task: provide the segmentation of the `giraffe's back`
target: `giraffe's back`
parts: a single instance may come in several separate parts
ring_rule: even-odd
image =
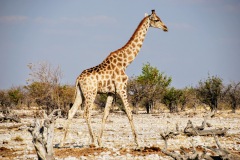
[[[81,88],[83,92],[90,92],[107,93],[109,92],[114,93],[115,91],[115,83],[113,71],[109,70],[106,69],[106,65],[105,67],[103,67],[99,65],[85,70],[79,75],[78,80],[80,83]]]

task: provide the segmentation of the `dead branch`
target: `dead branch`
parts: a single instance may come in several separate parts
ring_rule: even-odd
[[[180,132],[163,132],[165,133],[160,133],[160,134],[162,138],[165,142],[165,149],[167,149],[167,140],[170,138],[172,138],[180,134],[178,133]]]
[[[175,132],[173,131],[168,131],[168,130],[164,132],[160,133],[160,135],[164,141],[165,143],[165,149],[167,149],[167,140],[170,138],[172,138],[180,134],[179,129],[178,123],[176,123],[176,131]]]
[[[226,129],[218,129],[202,130],[205,128],[206,122],[205,120],[202,125],[203,126],[196,127],[195,128],[190,120],[189,120],[186,127],[185,126],[184,132],[186,135],[191,136],[195,136],[199,135],[200,136],[211,135],[215,134],[216,135],[225,135],[228,130],[229,129],[224,128]]]
[[[167,150],[168,146],[167,141],[169,138],[173,138],[181,133],[179,133],[179,127],[177,123],[176,125],[176,132],[172,131],[168,131],[168,130],[164,132],[160,133],[161,138],[164,140],[165,144],[165,148],[160,150],[162,151],[162,152],[167,155],[175,159],[176,160],[182,160],[185,158],[180,154],[174,153]]]
[[[183,154],[184,155],[175,152],[171,152],[167,150],[167,148],[161,150],[163,153],[171,157],[176,160],[198,160],[202,159],[199,157],[205,157],[203,158],[207,160],[211,160],[213,159],[208,159],[204,156],[203,155],[202,153],[198,153],[196,150],[195,146],[191,147],[193,148],[191,152],[187,153],[187,151],[186,153],[183,147],[180,147],[180,149]],[[165,143],[168,143],[166,142],[167,140],[165,139]]]
[[[192,148],[190,152],[186,152],[184,148],[185,147],[180,147],[181,153],[181,154],[175,152],[171,152],[167,150],[167,141],[170,136],[171,138],[171,134],[162,133],[161,135],[165,142],[165,148],[160,150],[163,152],[163,153],[171,157],[176,160],[203,160],[201,159],[210,160],[218,159],[223,160],[236,160],[240,159],[240,156],[237,155],[222,147],[219,142],[216,136],[214,135],[215,142],[217,146],[217,148],[216,148],[205,146],[202,147],[203,151],[197,151],[195,146],[192,141],[191,144],[192,144]],[[207,154],[207,149],[212,151],[215,155],[216,156],[211,156]]]
[[[175,132],[172,131],[168,132],[160,133],[161,137],[165,140],[165,139],[168,140],[170,138],[172,138],[180,134],[179,132]]]
[[[57,117],[58,116],[54,116],[54,113],[60,110],[58,109],[56,110],[54,110],[48,117],[44,111],[44,121],[39,122],[41,121],[39,119],[35,119],[35,123],[34,124],[30,126],[29,131],[32,135],[33,139],[33,143],[37,152],[38,158],[41,160],[52,160],[54,159],[53,154],[53,146],[54,128],[54,123]]]
[[[0,129],[11,129],[18,128],[24,125],[25,124],[15,124],[17,125],[7,126],[0,126]]]
[[[198,152],[193,149],[193,151],[191,151],[188,153],[183,150],[183,148],[181,148],[181,153],[182,151],[183,155],[179,154],[179,153],[167,151],[166,149],[162,149],[161,151],[168,156],[169,156],[176,160],[204,160],[202,159],[207,160],[214,160],[211,156],[207,155],[207,153],[205,149],[203,152]]]
[[[226,160],[236,160],[240,159],[240,156],[237,155],[222,147],[219,141],[218,140],[217,136],[215,134],[214,136],[215,142],[217,146],[217,148],[210,147],[206,146],[208,147],[204,147],[210,150],[215,153],[215,154],[219,156],[219,158]]]
[[[14,122],[21,123],[21,119],[8,108],[5,109],[1,111],[3,115],[3,116],[0,117],[0,122],[2,122],[0,123],[9,121],[12,122],[10,121]]]
[[[208,125],[205,119],[210,116],[208,115],[209,116],[205,116],[201,126],[194,127],[191,121],[189,120],[186,127],[185,126],[184,133],[189,136],[201,135],[199,136],[208,135],[214,135],[215,141],[217,146],[217,148],[207,147],[202,147],[203,151],[197,151],[195,146],[192,141],[192,147],[191,151],[186,152],[183,147],[180,148],[181,152],[180,154],[175,152],[171,152],[167,150],[168,145],[167,144],[167,140],[179,134],[179,129],[177,124],[176,123],[176,128],[177,132],[170,132],[166,131],[166,132],[160,134],[165,143],[165,148],[161,150],[163,153],[175,159],[176,160],[202,160],[200,159],[212,160],[216,158],[221,159],[231,159],[235,160],[240,159],[240,157],[237,155],[233,153],[222,147],[221,146],[216,136],[215,135],[225,135],[228,129],[218,129],[204,130],[206,125],[207,127]],[[206,150],[211,150],[217,156],[210,156],[208,151]]]
[[[176,153],[172,153],[172,152],[165,150],[167,149],[162,149],[161,151],[168,156],[169,156],[176,160],[184,160],[184,157],[181,155]]]
[[[0,122],[3,122],[1,123],[5,122],[10,121],[18,123],[21,123],[21,119],[15,115],[5,115],[4,117],[0,117]]]

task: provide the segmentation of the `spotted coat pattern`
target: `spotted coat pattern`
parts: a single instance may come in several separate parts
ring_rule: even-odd
[[[113,99],[113,94],[119,94],[122,100],[130,123],[134,138],[136,144],[139,145],[137,135],[133,121],[132,115],[127,98],[127,93],[126,89],[127,85],[128,77],[125,72],[127,67],[135,58],[139,52],[142,46],[145,37],[149,27],[160,28],[167,32],[167,28],[153,10],[151,15],[144,17],[131,37],[127,43],[121,48],[115,51],[111,52],[109,56],[100,64],[96,66],[89,69],[84,70],[78,77],[76,81],[76,96],[75,101],[73,107],[69,110],[68,119],[72,119],[78,108],[83,102],[84,108],[84,116],[87,122],[92,143],[95,143],[95,136],[93,133],[91,123],[91,114],[90,112],[97,93],[108,93],[108,96],[106,104],[103,118],[102,122],[102,126],[97,140],[99,146],[101,146],[101,139],[103,132],[106,120],[108,116],[109,112]],[[62,146],[66,136],[70,121],[67,124],[64,136],[61,144]]]

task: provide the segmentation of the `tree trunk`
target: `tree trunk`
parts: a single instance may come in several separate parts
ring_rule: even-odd
[[[181,111],[185,111],[186,107],[186,105],[184,104],[182,104],[181,109]]]
[[[178,112],[178,108],[177,105],[176,105],[172,103],[170,103],[169,106],[170,113],[174,113]]]
[[[59,111],[59,109],[55,110],[53,110],[53,111],[48,117],[44,112],[44,120],[43,124],[39,119],[36,119],[34,124],[30,126],[29,131],[32,135],[33,139],[33,141],[32,141],[35,147],[37,154],[39,160],[54,160],[53,150],[53,146],[54,128],[54,123],[57,117],[53,116],[56,111]]]
[[[137,114],[138,114],[139,108],[139,104],[137,103],[136,102],[133,106],[134,109],[133,110],[134,113]]]
[[[233,100],[232,103],[232,113],[236,113],[237,104],[236,101]]]
[[[145,107],[146,109],[148,115],[150,112],[150,107],[147,103]]]
[[[149,101],[145,103],[145,107],[148,115],[149,114],[151,113],[151,103]]]
[[[214,104],[212,104],[210,105],[211,111],[212,112],[216,112],[217,109],[216,108]]]

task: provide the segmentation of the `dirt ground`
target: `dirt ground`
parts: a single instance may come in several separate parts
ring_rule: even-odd
[[[133,116],[141,147],[141,149],[136,149],[131,130],[127,117],[123,112],[116,112],[109,115],[103,135],[103,148],[94,147],[93,145],[90,145],[90,139],[87,126],[84,119],[80,116],[73,119],[65,145],[62,149],[57,147],[63,135],[63,127],[66,120],[61,118],[56,120],[54,142],[54,155],[56,159],[138,159],[173,159],[161,152],[161,148],[164,148],[165,144],[160,135],[163,131],[175,131],[176,122],[182,132],[186,125],[188,120],[192,121],[194,125],[202,125],[203,117],[207,114],[203,111],[187,111],[173,114],[166,112],[155,114],[134,114]],[[22,123],[16,123],[10,122],[4,123],[0,123],[0,159],[6,160],[11,159],[37,159],[36,153],[32,141],[31,134],[26,130],[28,129],[27,125],[33,122],[33,118],[28,117],[32,115],[31,111],[24,111],[24,118],[22,118]],[[234,114],[229,111],[220,111],[212,118],[208,118],[207,122],[213,126],[208,129],[228,128],[227,135],[218,137],[219,141],[223,147],[236,154],[240,155],[240,111]],[[181,133],[180,135],[168,140],[168,150],[171,151],[180,152],[181,145],[187,153],[193,145],[196,146],[199,151],[203,149],[203,146],[216,147],[215,139],[211,136],[199,136],[189,137]],[[98,112],[94,112],[92,118],[93,130],[97,136],[101,125],[102,113]],[[21,111],[16,111],[17,115],[21,113]]]

